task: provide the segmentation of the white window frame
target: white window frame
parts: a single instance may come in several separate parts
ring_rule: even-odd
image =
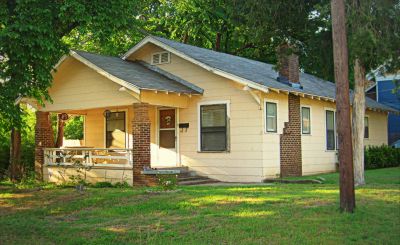
[[[301,134],[305,136],[311,136],[312,134],[312,107],[309,105],[301,105],[300,108],[300,112],[301,128]],[[309,120],[310,120],[309,124],[310,128],[310,132],[308,133],[303,133],[303,121],[302,108],[308,108],[310,112],[310,116]]]
[[[111,112],[125,112],[125,148],[129,148],[129,139],[128,122],[129,118],[128,109],[126,108],[122,109],[108,109]],[[103,143],[105,149],[110,149],[106,147],[106,130],[107,132],[106,123],[106,118],[102,113],[103,118],[103,122],[104,126],[103,129],[103,134],[104,138]],[[107,110],[107,108],[105,108],[104,111]]]
[[[325,151],[330,152],[336,152],[338,148],[338,140],[337,133],[336,116],[336,109],[332,108],[325,107],[324,110],[324,131]],[[328,150],[327,147],[327,122],[326,111],[330,111],[334,112],[334,127],[335,145],[334,143],[335,147],[333,150]]]
[[[266,99],[264,99],[263,106],[264,104],[263,114],[263,118],[264,126],[263,124],[264,129],[264,133],[267,134],[279,134],[280,130],[279,129],[279,104],[278,100]],[[267,115],[266,113],[267,103],[275,103],[276,105],[276,127],[277,127],[275,132],[267,130]]]
[[[167,64],[171,62],[171,53],[168,51],[163,51],[159,52],[156,52],[151,54],[151,63],[152,65],[156,65]],[[162,54],[163,54],[166,53],[168,54],[168,61],[166,62],[162,62],[161,59]],[[154,56],[156,55],[160,55],[160,62],[158,63],[154,63]]]
[[[197,104],[198,118],[198,149],[197,149],[199,153],[218,153],[225,152],[229,153],[230,151],[230,104],[230,100],[217,100],[213,101],[206,101],[200,102]],[[227,143],[226,150],[224,151],[202,151],[201,148],[201,106],[206,105],[218,105],[221,104],[225,104],[227,109]]]

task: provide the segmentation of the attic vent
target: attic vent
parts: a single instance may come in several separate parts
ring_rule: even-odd
[[[170,53],[168,52],[160,52],[158,53],[154,53],[152,56],[152,63],[153,65],[160,64],[170,63]]]

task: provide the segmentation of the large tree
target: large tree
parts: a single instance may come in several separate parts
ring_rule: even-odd
[[[346,212],[353,212],[355,205],[355,200],[353,168],[351,131],[350,112],[348,62],[348,53],[346,24],[345,7],[344,0],[332,0],[331,4],[332,20],[332,37],[333,43],[334,65],[336,88],[337,129],[338,135],[340,182],[340,209]]]
[[[347,9],[349,36],[350,63],[353,67],[354,81],[354,92],[352,112],[353,138],[353,151],[354,171],[355,185],[361,185],[365,184],[364,171],[364,131],[365,103],[366,75],[374,70],[378,68],[384,73],[394,72],[400,69],[400,3],[396,0],[352,0],[348,2]]]
[[[19,104],[19,98],[27,97],[36,99],[40,103],[50,99],[47,90],[51,86],[53,68],[62,55],[68,53],[68,46],[63,39],[74,30],[85,33],[92,33],[92,39],[98,41],[106,41],[115,33],[132,27],[135,23],[135,11],[136,1],[125,0],[111,1],[94,0],[90,1],[82,0],[58,1],[34,0],[2,0],[0,4],[0,99],[0,120],[5,121],[12,132],[11,145],[10,167],[12,179],[18,179],[19,159],[20,155],[19,150],[20,132],[23,120],[21,116],[23,112]]]

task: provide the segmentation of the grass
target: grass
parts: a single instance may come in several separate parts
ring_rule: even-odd
[[[0,186],[0,244],[400,244],[400,167],[367,171],[366,175],[367,185],[356,189],[357,206],[355,214],[340,213],[338,209],[338,197],[337,174],[320,175],[326,179],[326,184],[281,184],[249,186],[205,186],[183,187],[181,192],[165,194],[146,194],[143,189],[92,188],[81,194],[70,188],[56,188],[24,193],[15,193],[11,187],[6,185]]]

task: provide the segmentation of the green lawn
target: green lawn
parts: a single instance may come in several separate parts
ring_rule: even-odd
[[[169,194],[147,194],[141,189],[91,189],[81,194],[70,188],[59,188],[26,193],[16,193],[8,186],[0,186],[0,244],[230,244],[400,244],[400,168],[385,169],[366,171],[368,185],[356,189],[357,207],[355,214],[340,213],[338,209],[338,199],[337,174],[320,175],[327,179],[326,184],[277,184],[261,186],[207,186],[183,187],[181,192]]]

